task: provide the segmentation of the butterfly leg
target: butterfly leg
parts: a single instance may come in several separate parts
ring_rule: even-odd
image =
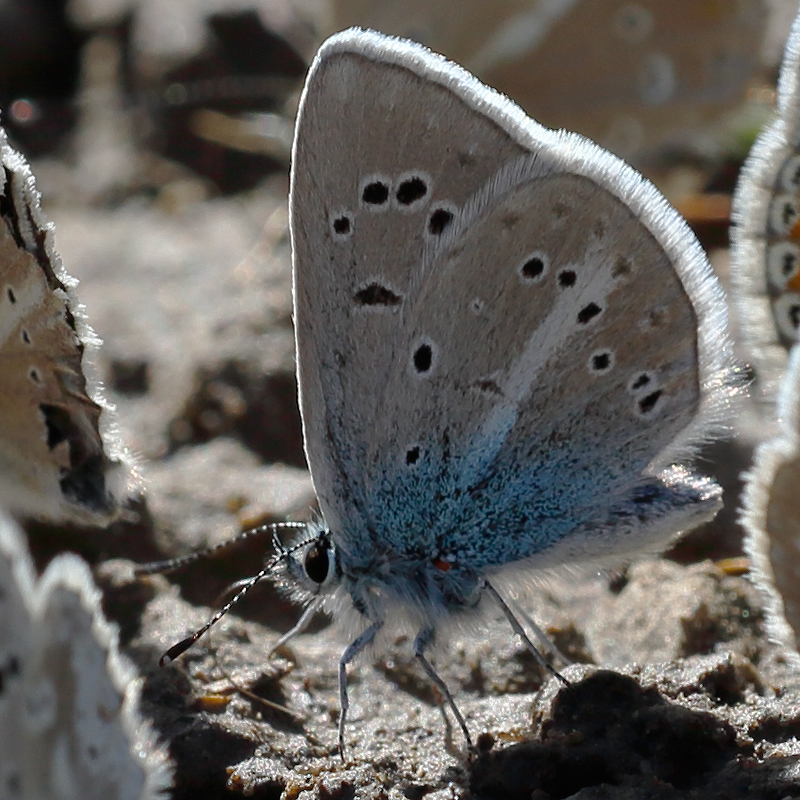
[[[464,719],[443,679],[438,675],[431,664],[424,655],[424,651],[434,638],[434,630],[430,628],[424,628],[418,633],[413,646],[413,652],[427,675],[444,697],[462,730],[470,752],[474,749],[470,735]]]
[[[563,685],[568,686],[569,682],[556,670],[550,665],[531,641],[527,635],[524,629],[515,616],[513,612],[500,595],[488,581],[484,579],[483,587],[500,607],[514,631],[521,639],[538,663],[554,677],[561,681]]]
[[[383,621],[379,620],[373,623],[366,629],[346,648],[339,661],[339,680],[340,712],[338,730],[338,743],[340,756],[344,762],[344,730],[349,703],[347,690],[346,666],[373,641],[376,635],[383,625]]]
[[[304,631],[319,608],[322,604],[322,597],[316,597],[308,603],[302,614],[297,622],[289,631],[282,635],[268,653],[267,658],[269,658],[283,645],[296,635]]]
[[[560,660],[563,664],[568,666],[572,663],[570,659],[565,656],[555,644],[536,623],[530,615],[517,603],[513,603],[514,610],[533,631],[541,646],[554,657]]]

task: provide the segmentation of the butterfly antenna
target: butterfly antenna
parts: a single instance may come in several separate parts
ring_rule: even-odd
[[[284,555],[288,554],[288,550],[283,543],[278,534],[278,526],[274,526],[272,532],[272,541],[274,550],[278,553]]]
[[[271,532],[273,544],[277,552],[282,555],[287,555],[286,547],[280,541],[277,530],[307,528],[307,523],[297,522],[282,522],[262,525],[245,531],[225,541],[211,547],[184,556],[141,564],[134,568],[134,575],[138,577],[151,574],[171,572],[184,566],[213,556],[220,551],[241,543],[249,539],[259,537]]]
[[[243,586],[227,604],[220,609],[207,623],[191,635],[168,649],[159,660],[159,666],[163,667],[176,659],[192,646],[198,640],[214,625],[259,582],[274,570],[280,562],[308,544],[308,540],[303,540],[288,548],[281,544],[279,553],[263,568],[253,577],[237,584]],[[293,524],[289,523],[287,527],[306,527],[301,523]]]

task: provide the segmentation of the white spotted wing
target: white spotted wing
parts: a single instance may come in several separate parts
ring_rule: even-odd
[[[74,294],[75,280],[67,274],[53,245],[53,227],[43,216],[34,179],[24,158],[8,144],[4,131],[0,131],[0,503],[19,516],[98,523],[107,522],[115,513],[118,498],[110,485],[112,474],[123,475],[120,449],[110,429],[109,413],[87,360],[87,351],[97,347],[97,340],[88,326]]]
[[[41,800],[45,798],[64,798],[108,800],[148,800],[162,795],[170,783],[165,754],[156,746],[154,737],[138,712],[140,684],[128,662],[118,653],[116,632],[104,619],[100,605],[100,595],[86,563],[72,554],[58,556],[37,581],[24,536],[4,511],[0,515],[0,799],[5,800]]]

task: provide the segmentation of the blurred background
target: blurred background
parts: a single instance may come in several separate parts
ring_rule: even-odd
[[[580,131],[650,174],[676,196],[704,190],[707,175],[744,153],[773,100],[777,67],[796,6],[795,0],[496,0],[266,0],[28,0],[7,0],[0,8],[0,110],[14,141],[29,157],[53,156],[76,159],[89,138],[94,169],[86,171],[84,190],[127,193],[164,182],[180,165],[206,180],[209,192],[231,193],[250,189],[271,172],[286,172],[294,105],[307,65],[322,38],[352,24],[413,38],[467,67],[484,81],[510,96],[543,125]],[[680,175],[671,174],[679,163],[686,168]],[[705,175],[691,175],[693,165]]]

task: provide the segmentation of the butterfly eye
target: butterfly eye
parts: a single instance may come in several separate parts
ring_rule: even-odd
[[[309,547],[305,554],[303,565],[306,575],[311,581],[317,584],[323,584],[329,576],[331,565],[331,561],[329,549],[326,542],[322,541],[317,541]]]

